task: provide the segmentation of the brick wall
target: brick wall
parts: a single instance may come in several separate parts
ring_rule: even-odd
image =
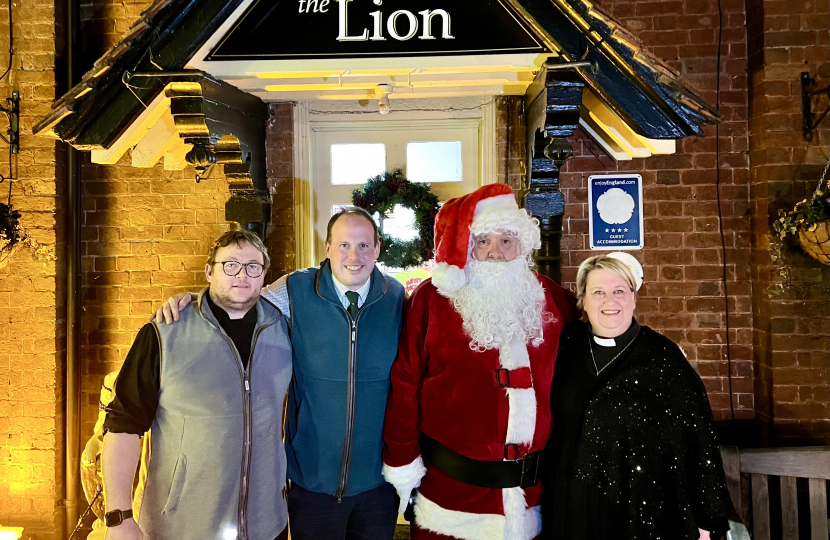
[[[521,191],[527,176],[527,162],[526,153],[527,129],[523,106],[523,98],[519,96],[504,96],[496,98],[496,152],[497,162],[496,171],[498,183],[506,183],[517,192]]]
[[[827,0],[780,2],[764,0],[747,0],[750,80],[750,114],[749,129],[751,170],[752,252],[754,290],[753,301],[757,409],[766,441],[772,444],[830,444],[830,302],[830,267],[823,266],[804,255],[791,242],[783,247],[783,261],[773,262],[770,256],[770,222],[776,218],[778,209],[790,209],[797,202],[810,196],[830,154],[830,131],[826,120],[815,133],[812,142],[805,141],[801,132],[802,119],[800,73],[806,71],[816,78],[820,89],[830,84],[830,8]],[[827,99],[813,99],[814,109],[820,111],[827,106]]]
[[[730,342],[733,399],[737,419],[759,417],[771,443],[828,443],[830,395],[830,316],[827,303],[830,271],[788,249],[790,274],[782,294],[770,299],[764,291],[782,279],[769,257],[768,225],[778,208],[789,206],[810,192],[828,155],[829,130],[824,126],[810,145],[800,138],[799,71],[809,70],[823,86],[830,83],[827,0],[724,0],[723,64],[717,74],[716,48],[717,0],[602,0],[599,4],[641,37],[650,50],[670,63],[713,104],[718,79],[723,124],[679,143],[677,155],[614,163],[580,133],[573,140],[576,156],[567,163],[561,179],[567,203],[563,245],[565,283],[573,282],[576,265],[587,256],[586,176],[617,171],[642,173],[645,181],[647,248],[637,255],[645,262],[647,283],[639,298],[638,313],[643,322],[669,335],[682,346],[704,379],[718,419],[729,417],[726,337]],[[0,82],[0,100],[15,88],[23,95],[19,179],[13,186],[13,204],[24,213],[23,225],[56,256],[56,260],[33,260],[29,250],[20,250],[0,274],[0,334],[0,524],[23,525],[41,539],[57,538],[63,497],[62,360],[65,353],[64,242],[61,145],[30,135],[33,123],[47,113],[55,96],[56,54],[61,47],[54,1],[28,0],[15,6],[15,61],[10,75]],[[103,374],[118,368],[137,331],[160,301],[176,292],[202,287],[205,256],[210,241],[228,228],[223,216],[228,184],[217,169],[210,178],[196,185],[192,169],[174,172],[129,167],[129,152],[117,166],[93,166],[85,155],[82,169],[83,227],[82,287],[83,434],[91,434]],[[274,195],[270,244],[274,260],[273,279],[294,267],[293,108],[289,104],[271,105],[268,127],[268,181]],[[82,4],[84,58],[88,66],[111,46],[148,4],[148,0],[91,0]],[[518,188],[525,172],[521,98],[498,98],[498,179]],[[724,231],[730,330],[726,332],[719,225]],[[0,8],[0,68],[5,66],[6,15]],[[720,146],[720,190],[723,219],[718,219],[715,142]],[[749,12],[749,41],[743,21]]]
[[[723,120],[719,127],[707,126],[703,136],[678,141],[677,154],[616,162],[606,156],[595,143],[579,132],[572,142],[576,154],[564,166],[561,183],[567,202],[562,242],[564,282],[574,283],[578,264],[590,255],[587,233],[587,177],[592,174],[635,173],[644,177],[645,250],[633,253],[644,263],[645,283],[638,296],[637,319],[668,336],[680,345],[705,382],[716,419],[730,419],[729,378],[730,368],[735,418],[753,418],[752,328],[749,233],[746,46],[743,1],[723,0],[723,34],[720,105]],[[717,62],[717,0],[645,1],[604,0],[596,3],[643,39],[644,45],[676,69],[710,104],[716,104]],[[729,301],[729,330],[727,336],[723,282],[724,257],[719,226],[723,226]],[[723,219],[718,218],[716,144],[720,143],[720,190]]]
[[[294,192],[293,103],[269,104],[269,119],[266,125],[266,153],[268,184],[272,194],[272,203],[271,228],[269,233],[267,245],[272,262],[272,267],[266,278],[266,284],[295,269],[295,230],[294,221],[295,217]]]
[[[55,179],[63,174],[56,156],[56,145],[53,141],[33,137],[30,132],[35,122],[48,111],[55,96],[55,69],[56,45],[55,2],[29,0],[13,4],[15,55],[11,71],[0,83],[0,104],[15,90],[21,94],[20,150],[16,180],[12,184],[11,203],[22,215],[21,225],[48,251],[40,260],[34,260],[30,249],[22,248],[4,264],[0,263],[0,427],[0,523],[25,527],[43,539],[58,538],[54,532],[60,523],[59,501],[63,496],[63,471],[61,465],[63,450],[62,359],[64,355],[65,302],[62,294],[63,272],[63,238],[62,191]],[[7,3],[0,10],[0,75],[9,63]],[[8,147],[0,141],[0,174],[9,178]],[[0,183],[0,201],[7,203],[9,182]],[[5,132],[7,125],[4,116],[0,122],[0,131]]]
[[[164,299],[180,292],[198,290],[207,285],[204,272],[207,253],[213,240],[229,228],[224,219],[224,205],[228,195],[227,183],[217,166],[211,175],[197,184],[192,166],[180,171],[164,171],[161,164],[149,169],[131,168],[129,151],[118,164],[106,166],[91,164],[87,153],[82,164],[82,294],[81,351],[83,371],[82,434],[91,435],[97,415],[101,383],[104,375],[119,368],[137,332]]]

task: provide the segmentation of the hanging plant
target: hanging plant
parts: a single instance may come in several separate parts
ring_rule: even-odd
[[[830,265],[830,199],[827,192],[821,188],[825,185],[825,180],[830,163],[826,166],[815,192],[810,200],[805,199],[796,204],[791,211],[779,210],[779,219],[772,223],[780,241],[791,235],[797,237],[799,243],[802,248],[809,256],[826,265]]]
[[[380,217],[382,241],[381,250],[378,260],[389,267],[404,268],[416,267],[434,257],[434,223],[438,210],[438,198],[430,190],[429,184],[411,182],[403,175],[402,170],[399,169],[370,178],[361,189],[352,191],[352,201],[354,205],[364,209],[370,214],[378,213]],[[397,204],[410,209],[415,212],[415,227],[418,234],[416,238],[408,241],[401,240],[384,233],[382,229],[383,220]]]
[[[35,259],[39,259],[44,258],[50,260],[56,260],[52,249],[42,245],[32,238],[28,232],[24,230],[19,221],[21,216],[20,212],[16,210],[10,205],[0,203],[0,269],[6,266],[14,253],[22,246],[27,246],[32,250],[32,254]]]

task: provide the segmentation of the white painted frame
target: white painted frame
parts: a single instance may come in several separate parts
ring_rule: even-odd
[[[316,265],[320,262],[315,253],[315,235],[314,208],[316,197],[314,190],[314,180],[313,133],[315,129],[334,129],[346,127],[351,123],[355,125],[357,104],[345,102],[315,102],[295,102],[294,107],[294,142],[295,264],[298,269]],[[418,104],[418,109],[435,109],[428,112],[407,110],[401,107],[392,118],[366,114],[366,119],[358,117],[361,124],[367,120],[376,122],[386,130],[397,125],[404,128],[416,123],[433,126],[459,124],[478,125],[478,186],[497,182],[497,154],[496,109],[495,100],[487,95],[476,98],[463,100],[470,110],[462,111],[452,108],[459,103],[453,100],[424,100]],[[323,108],[327,109],[323,114],[319,111]]]

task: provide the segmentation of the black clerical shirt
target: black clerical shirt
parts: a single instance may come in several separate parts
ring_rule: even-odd
[[[115,384],[115,397],[108,407],[104,427],[105,432],[126,433],[142,435],[151,428],[158,406],[158,399],[160,388],[160,344],[155,330],[152,324],[148,323],[140,329],[132,346],[125,359]],[[216,305],[207,293],[205,297],[211,310],[219,324],[234,344],[246,370],[251,351],[251,344],[257,320],[256,306],[250,309],[242,319],[231,319],[225,310]]]

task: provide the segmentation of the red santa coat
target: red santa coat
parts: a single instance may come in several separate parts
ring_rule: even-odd
[[[522,440],[517,457],[543,449],[551,430],[550,391],[561,328],[577,314],[573,295],[548,278],[536,275],[545,290],[546,308],[555,318],[544,327],[544,342],[538,347],[521,344],[522,351],[505,352],[493,349],[481,353],[469,349],[470,337],[462,330],[462,319],[449,300],[441,294],[429,280],[422,283],[409,300],[405,312],[398,357],[391,369],[391,384],[384,429],[384,476],[395,485],[416,479],[423,473],[418,443],[423,433],[457,453],[477,460],[502,461],[505,457],[505,444]],[[427,462],[416,503],[416,522],[421,529],[465,540],[522,540],[534,538],[541,530],[540,504],[542,483],[523,490],[519,488],[499,489],[478,487],[452,479]],[[523,356],[518,365],[530,367],[532,389],[506,389],[496,385],[496,370],[517,366],[516,359]]]

